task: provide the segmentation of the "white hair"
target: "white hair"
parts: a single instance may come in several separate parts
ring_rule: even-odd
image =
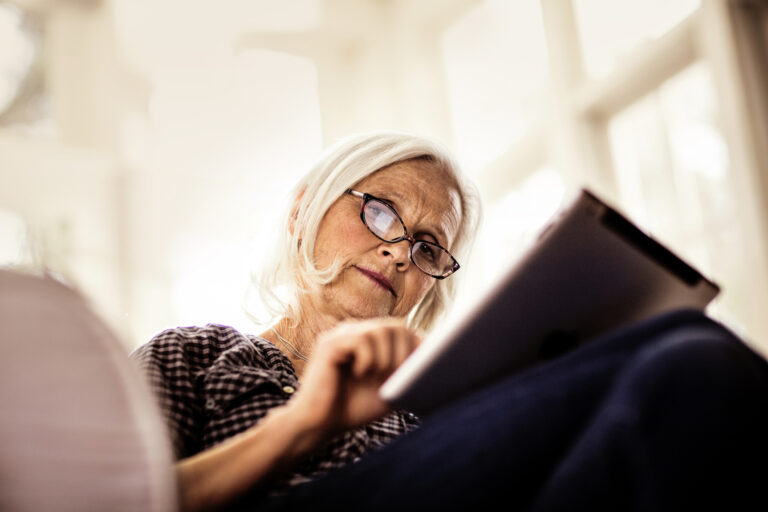
[[[402,161],[418,158],[427,160],[452,177],[458,188],[461,206],[461,223],[456,237],[450,249],[459,262],[466,261],[471,243],[480,221],[480,200],[476,188],[466,180],[455,161],[441,145],[429,139],[398,132],[374,132],[346,138],[327,149],[315,165],[296,186],[292,194],[293,201],[286,214],[272,261],[264,269],[257,283],[258,289],[266,308],[275,318],[285,317],[299,323],[297,306],[300,294],[332,282],[341,271],[338,261],[329,267],[320,269],[314,265],[314,247],[320,223],[331,205],[357,183],[380,169]],[[442,280],[438,280],[416,307],[409,313],[408,322],[413,329],[429,330],[454,297],[456,288],[455,276]]]

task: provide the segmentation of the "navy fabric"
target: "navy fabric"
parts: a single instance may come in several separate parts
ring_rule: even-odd
[[[726,329],[698,312],[682,311],[658,317],[601,338],[558,359],[502,381],[450,405],[424,419],[421,427],[359,462],[292,490],[289,496],[266,502],[247,496],[233,508],[247,510],[297,510],[328,506],[338,510],[465,510],[475,508],[548,511],[553,510],[674,510],[721,506],[730,509],[768,509],[767,495],[762,490],[768,464],[768,364]]]

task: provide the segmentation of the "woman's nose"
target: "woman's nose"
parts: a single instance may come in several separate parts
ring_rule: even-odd
[[[399,269],[407,268],[410,262],[410,245],[407,240],[403,240],[395,243],[381,243],[378,249],[378,254],[386,258],[392,258]]]

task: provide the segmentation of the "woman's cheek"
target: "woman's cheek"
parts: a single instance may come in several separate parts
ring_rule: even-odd
[[[420,282],[413,287],[413,293],[409,295],[407,303],[402,304],[404,311],[399,313],[406,316],[423,298],[428,292],[434,283],[430,282],[432,278],[428,282],[419,276]]]

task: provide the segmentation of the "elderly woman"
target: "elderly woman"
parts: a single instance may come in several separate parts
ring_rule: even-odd
[[[293,510],[312,507],[360,510],[435,508],[456,510],[502,503],[511,508],[553,510],[568,508],[657,510],[699,504],[740,504],[759,496],[757,474],[720,468],[768,459],[768,444],[761,432],[768,424],[768,375],[764,362],[721,326],[698,313],[678,312],[614,333],[564,357],[469,396],[419,421],[405,411],[392,411],[378,396],[378,387],[421,341],[417,330],[430,328],[454,293],[453,275],[477,226],[478,197],[443,150],[425,139],[385,132],[348,139],[330,149],[296,189],[275,263],[261,283],[265,300],[281,313],[273,327],[254,337],[222,325],[166,330],[135,352],[156,393],[174,441],[182,506],[187,510],[233,507]]]
[[[430,327],[453,295],[454,284],[450,277],[460,267],[454,255],[462,252],[477,227],[478,199],[451,159],[438,145],[424,139],[391,132],[347,139],[330,150],[296,187],[295,202],[288,216],[274,267],[266,272],[261,291],[267,301],[283,313],[274,326],[258,336],[245,335],[225,326],[173,329],[162,333],[134,353],[149,375],[171,429],[179,464],[178,469],[185,509],[208,508],[257,485],[274,490],[285,489],[353,461],[414,428],[418,420],[403,411],[392,412],[378,397],[378,387],[420,342],[416,330]],[[280,299],[274,289],[291,289],[291,300]]]

